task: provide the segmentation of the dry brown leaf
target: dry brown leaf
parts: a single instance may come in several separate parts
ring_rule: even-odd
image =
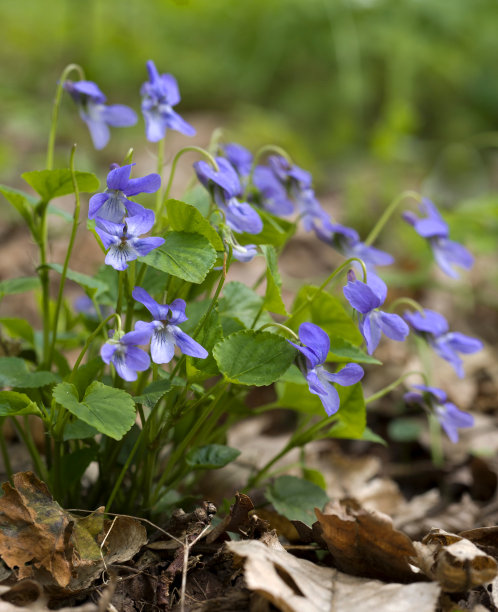
[[[241,533],[241,529],[247,528],[250,522],[249,516],[249,512],[254,509],[253,503],[249,496],[242,493],[235,493],[235,503],[231,506],[229,514],[225,516],[221,523],[220,523],[210,532],[206,538],[206,543],[212,543],[221,535],[227,531],[230,531],[236,533]]]
[[[412,582],[418,580],[419,576],[413,572],[409,565],[408,559],[416,553],[412,541],[403,533],[394,529],[391,518],[379,512],[364,510],[351,501],[347,503],[336,503],[326,505],[326,514],[314,509],[323,533],[323,537],[338,569],[350,574],[399,582]]]
[[[265,597],[282,612],[354,612],[367,609],[377,609],[386,612],[435,612],[441,587],[435,583],[421,583],[406,585],[393,583],[386,584],[376,580],[364,579],[346,575],[334,569],[322,567],[306,560],[297,558],[286,551],[276,541],[267,546],[259,541],[227,542],[226,547],[235,555],[245,558],[244,574],[247,587]]]
[[[146,542],[146,529],[138,522],[131,518],[119,517],[114,521],[104,522],[103,507],[81,520],[62,508],[52,497],[46,485],[31,472],[24,472],[13,475],[14,488],[8,482],[3,485],[4,494],[0,499],[0,556],[11,569],[17,568],[18,579],[35,578],[48,589],[64,594],[73,593],[89,586],[106,565],[129,560]],[[105,540],[105,547],[99,544]]]
[[[471,541],[472,542],[487,554],[498,560],[498,526],[490,526],[488,527],[482,527],[460,532],[458,535]]]
[[[438,581],[445,592],[464,592],[492,581],[497,576],[497,564],[494,558],[484,553],[474,544],[469,540],[442,530],[436,529],[427,534],[421,543],[416,542],[417,557],[413,561],[430,578]]]

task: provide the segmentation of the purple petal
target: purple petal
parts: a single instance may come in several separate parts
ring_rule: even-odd
[[[220,171],[215,171],[210,164],[202,160],[193,164],[196,173],[201,183],[208,189],[210,181],[219,186],[228,193],[230,198],[241,193],[241,183],[236,171],[227,159],[220,157],[215,158]]]
[[[466,354],[471,354],[479,351],[483,349],[483,345],[482,341],[476,338],[468,336],[459,332],[449,332],[446,337],[447,342],[449,343],[453,350]]]
[[[118,348],[118,344],[105,343],[101,348],[100,350],[100,354],[102,359],[106,364],[110,363],[114,354]]]
[[[150,363],[150,359],[148,354],[143,350],[139,348],[134,346],[130,346],[127,351],[126,356],[126,360],[128,367],[134,370],[143,371],[149,367]]]
[[[454,443],[458,442],[458,428],[463,428],[472,427],[474,423],[474,419],[472,415],[459,410],[453,403],[448,402],[441,406],[436,407],[436,415],[441,425],[451,441]]]
[[[71,94],[72,91],[77,92],[77,94],[85,95],[89,97],[94,101],[99,103],[103,103],[106,101],[106,97],[95,83],[90,81],[81,80],[76,82],[68,81],[65,82],[64,86]]]
[[[142,107],[142,111],[146,126],[146,137],[149,142],[158,142],[164,137],[167,126],[166,122],[157,108],[148,110],[143,102]]]
[[[137,259],[137,252],[127,244],[116,246],[112,245],[106,255],[105,260],[106,265],[110,265],[117,270],[122,271],[128,268],[128,262]]]
[[[115,168],[108,173],[107,180],[107,187],[114,190],[123,191],[125,190],[128,184],[130,177],[132,167],[135,165],[134,163],[126,165]]]
[[[442,403],[446,401],[447,397],[446,392],[439,388],[431,386],[417,384],[412,386],[417,389],[434,397],[438,402]]]
[[[135,125],[138,119],[137,115],[133,109],[125,105],[117,104],[106,106],[103,112],[103,120],[109,125],[115,127],[127,127]]]
[[[154,319],[158,320],[162,320],[160,306],[150,295],[146,290],[140,287],[135,287],[132,292],[132,297],[137,301],[144,305],[150,312]]]
[[[122,200],[124,203],[126,211],[126,216],[128,219],[132,217],[139,216],[143,217],[146,216],[150,216],[150,212],[154,212],[131,200],[129,200],[123,196],[121,196]]]
[[[326,372],[326,376],[329,381],[338,384],[342,386],[350,386],[358,382],[362,379],[364,375],[364,371],[362,367],[357,364],[353,363],[349,363],[344,366],[339,372],[333,373]]]
[[[89,209],[88,218],[93,219],[97,214],[99,210],[108,199],[111,195],[108,193],[97,193],[90,198],[89,203]]]
[[[228,225],[236,232],[246,232],[252,234],[257,234],[261,232],[263,228],[263,223],[258,213],[247,203],[242,203],[232,197],[226,208],[226,220]]]
[[[236,143],[228,143],[223,148],[224,152],[230,162],[241,176],[246,176],[250,173],[252,165],[253,157],[249,150],[242,146]]]
[[[204,359],[208,356],[208,352],[201,345],[188,335],[179,328],[175,326],[171,326],[172,328],[172,332],[174,335],[178,346],[183,353],[190,356]]]
[[[232,248],[232,254],[235,259],[241,262],[246,263],[252,260],[258,253],[256,245],[252,244],[248,244],[243,246],[238,244],[234,244]]]
[[[374,293],[373,289],[363,282],[357,280],[355,281],[349,281],[343,289],[343,292],[346,298],[354,309],[363,314],[367,314],[368,313],[382,304],[382,300]]]
[[[131,216],[126,218],[127,234],[130,236],[139,236],[147,233],[151,229],[154,224],[155,220],[155,216],[153,211],[149,209],[143,209],[143,214]]]
[[[133,242],[133,247],[136,251],[138,256],[144,257],[152,250],[159,247],[163,245],[165,241],[162,237],[149,237],[148,238],[138,239]]]
[[[161,178],[159,174],[156,173],[152,173],[143,177],[129,180],[127,186],[122,190],[128,197],[142,193],[154,193],[161,187]]]
[[[169,329],[169,325],[166,328],[156,329],[152,337],[150,349],[151,351],[151,356],[154,363],[159,364],[169,363],[174,356],[175,342],[175,336]]]
[[[457,242],[446,239],[433,239],[431,243],[436,261],[442,270],[451,277],[456,278],[459,276],[452,266],[456,265],[469,270],[473,264],[473,257],[465,247]]]
[[[140,326],[137,330],[137,328],[133,331],[124,334],[120,340],[121,343],[128,345],[144,345],[148,343],[150,339],[150,330],[144,326]],[[136,328],[138,323],[146,323],[137,321]]]
[[[300,341],[311,350],[312,350],[318,360],[313,366],[324,363],[330,348],[330,340],[328,334],[318,326],[312,323],[307,322],[301,324],[298,331]]]
[[[171,109],[164,116],[165,122],[168,127],[183,134],[187,136],[194,136],[196,133],[196,129],[187,122],[177,113]]]
[[[380,328],[385,335],[391,339],[398,341],[404,341],[409,333],[409,328],[405,321],[398,315],[380,311],[376,313],[376,319]]]
[[[104,148],[107,144],[109,140],[110,136],[110,132],[108,127],[106,123],[102,120],[94,119],[87,116],[89,115],[84,116],[82,115],[89,129],[93,144],[96,150],[100,150]]]
[[[148,60],[146,63],[146,67],[151,83],[154,83],[160,80],[160,76],[158,72],[154,62],[152,60]]]
[[[437,312],[429,309],[424,309],[424,314],[416,311],[414,312],[405,312],[404,315],[405,320],[417,331],[422,332],[430,333],[436,336],[443,334],[448,331],[448,324],[444,316]]]
[[[416,220],[414,227],[416,231],[420,236],[425,238],[436,237],[447,237],[449,232],[447,224],[441,220],[428,219]]]
[[[360,321],[360,330],[366,342],[367,347],[367,351],[370,355],[374,352],[378,345],[380,341],[381,335],[381,331],[380,327],[377,322],[375,315],[377,313],[371,313],[366,315],[362,321]]]
[[[316,353],[312,349],[298,345],[288,339],[287,341],[291,344],[297,349],[306,357],[307,363],[307,368],[311,369],[320,364],[320,359]]]
[[[169,306],[171,314],[168,318],[168,320],[172,325],[176,325],[185,321],[188,320],[187,316],[185,315],[186,303],[183,299],[179,298],[173,300]]]
[[[311,393],[318,395],[328,416],[331,416],[337,412],[340,406],[340,399],[337,390],[330,384],[315,372],[311,371],[307,373],[307,379]]]

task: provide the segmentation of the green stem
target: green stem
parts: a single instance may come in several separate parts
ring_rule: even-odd
[[[397,379],[393,382],[367,398],[364,399],[366,405],[382,397],[387,394],[393,390],[403,382],[408,377],[413,375],[417,375],[421,376],[425,384],[427,384],[427,378],[424,372],[417,371],[411,371],[404,374]]]
[[[16,418],[12,418],[11,421],[26,447],[33,461],[35,470],[41,479],[46,482],[48,479],[48,473],[39,454],[30,432],[27,417],[24,417],[24,427],[22,427]]]
[[[367,279],[367,271],[364,263],[360,258],[352,257],[347,260],[330,275],[326,279],[318,288],[311,298],[309,298],[300,305],[291,315],[286,322],[287,326],[290,321],[294,319],[300,312],[309,307],[331,281],[350,266],[351,262],[355,261],[359,262],[362,267],[363,273],[363,279],[365,283]]]
[[[373,228],[364,242],[365,246],[370,246],[375,240],[382,230],[383,228],[398,206],[405,198],[412,198],[419,202],[421,201],[422,197],[420,194],[414,191],[406,191],[402,193],[391,202],[385,210],[376,224]]]
[[[158,141],[157,164],[157,175],[158,173],[162,180],[162,174],[164,163],[164,153],[165,137]],[[160,187],[156,192],[155,213],[157,219],[157,215],[158,216],[161,204],[162,198],[162,191]]]
[[[0,420],[0,448],[4,464],[5,471],[7,475],[9,481],[12,482],[12,475],[13,473],[11,464],[9,454],[3,432],[3,429],[6,418],[3,416]]]
[[[58,118],[60,105],[63,92],[63,87],[66,80],[71,71],[77,71],[81,80],[85,79],[84,71],[78,64],[70,64],[65,67],[58,82],[52,113],[51,125],[48,142],[46,161],[46,170],[53,170],[54,149]]]
[[[434,414],[428,414],[429,424],[431,453],[433,464],[437,467],[442,467],[444,463],[444,456],[442,444],[441,426],[437,418]]]
[[[63,266],[59,287],[56,305],[52,327],[53,332],[51,345],[48,356],[48,369],[50,369],[52,362],[57,336],[58,321],[62,304],[63,295],[66,277],[70,259],[74,245],[79,222],[80,208],[80,202],[79,191],[75,175],[74,160],[76,145],[73,145],[70,156],[70,165],[71,175],[75,197],[75,207],[73,215],[73,220],[71,232],[67,250]]]
[[[268,323],[262,326],[258,331],[262,331],[267,328],[272,327],[276,327],[286,332],[290,335],[291,335],[294,340],[299,341],[297,334],[286,326],[285,325],[274,322],[270,323]]]
[[[206,157],[213,167],[217,173],[219,172],[219,168],[217,163],[215,159],[209,152],[205,150],[200,147],[194,146],[188,146],[181,149],[175,156],[173,160],[168,182],[166,186],[162,202],[162,206],[164,206],[169,196],[177,165],[179,160],[182,155],[188,152],[196,152]],[[159,216],[159,207],[156,212]]]
[[[400,305],[404,304],[419,312],[425,317],[425,311],[423,307],[419,303],[412,299],[407,297],[400,297],[393,301],[388,308],[388,312],[393,312]]]
[[[51,321],[50,318],[50,298],[49,275],[47,265],[46,244],[47,246],[47,211],[48,203],[44,203],[40,221],[40,229],[38,246],[40,251],[40,264],[38,271],[42,288],[42,309],[43,341],[43,347],[42,368],[49,369],[50,332]]]

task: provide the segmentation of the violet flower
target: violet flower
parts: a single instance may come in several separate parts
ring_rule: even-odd
[[[132,292],[133,298],[145,306],[152,315],[154,320],[149,323],[142,321],[136,323],[136,329],[144,332],[151,341],[150,348],[152,361],[157,364],[162,364],[170,362],[174,355],[175,346],[179,347],[184,354],[203,359],[208,356],[208,352],[197,342],[179,328],[178,324],[188,320],[185,314],[186,302],[181,299],[176,299],[170,304],[160,305],[150,296],[146,290],[140,287],[135,287]]]
[[[450,332],[447,321],[444,316],[434,311],[428,309],[424,309],[424,314],[417,312],[405,312],[404,317],[406,321],[410,324],[417,334],[423,337],[439,356],[449,362],[453,367],[460,378],[464,378],[463,362],[458,353],[469,354],[477,352],[483,348],[483,344],[479,339],[471,337],[459,332]]]
[[[265,166],[259,165],[254,169],[253,182],[259,193],[259,199],[262,206],[271,213],[277,216],[288,216],[294,212],[294,205],[288,196],[285,188],[275,175],[271,169]]]
[[[368,354],[372,354],[378,346],[382,333],[395,341],[404,341],[409,332],[409,327],[401,317],[395,314],[387,313],[378,308],[384,303],[387,293],[387,287],[383,284],[369,285],[355,279],[353,271],[348,274],[349,281],[342,291],[351,305],[359,314],[359,328],[366,342]]]
[[[170,74],[159,74],[153,61],[149,60],[146,65],[150,80],[144,83],[141,88],[142,103],[141,107],[146,126],[146,138],[151,142],[156,142],[164,138],[167,129],[169,128],[188,136],[195,136],[196,130],[171,108],[179,103],[181,99],[177,82],[174,76]]]
[[[153,211],[144,208],[145,214],[125,218],[124,223],[115,223],[96,216],[96,231],[102,240],[105,248],[109,249],[106,255],[105,263],[120,271],[128,269],[128,262],[136,259],[140,256],[145,256],[152,250],[162,245],[166,241],[160,237],[152,237],[140,238],[139,236],[148,232],[153,226],[155,219]]]
[[[263,229],[263,223],[257,212],[246,202],[241,202],[236,198],[242,194],[242,187],[237,172],[227,159],[220,157],[215,157],[220,171],[214,170],[211,165],[204,161],[195,162],[193,165],[198,178],[205,188],[209,190],[220,210],[224,213],[227,225],[234,231],[240,233],[245,232],[258,235]]]
[[[358,382],[364,375],[363,369],[356,363],[348,363],[338,372],[333,374],[327,371],[323,366],[327,358],[330,346],[330,340],[327,334],[318,326],[312,323],[302,323],[299,328],[299,339],[304,346],[300,346],[290,341],[306,358],[306,377],[311,394],[318,395],[328,416],[335,414],[340,408],[340,399],[337,391],[331,383],[335,383],[344,386],[349,386]]]
[[[160,188],[161,180],[159,174],[153,173],[140,178],[130,179],[131,168],[136,164],[132,163],[121,167],[117,164],[112,164],[111,169],[107,176],[107,188],[105,192],[96,194],[90,198],[88,218],[92,219],[96,217],[116,223],[122,223],[125,216],[129,217],[146,214],[144,207],[127,198],[142,193],[154,193]]]
[[[221,147],[221,148],[225,156],[237,172],[242,183],[247,182],[249,176],[252,168],[253,156],[251,152],[243,146],[236,143],[229,143]]]
[[[148,354],[137,346],[147,344],[149,339],[149,335],[143,331],[135,329],[135,331],[129,332],[118,338],[113,338],[108,341],[101,347],[100,354],[103,361],[107,364],[112,363],[120,377],[127,381],[133,381],[137,379],[137,371],[144,371],[150,366],[150,359]]]
[[[468,413],[460,410],[451,402],[447,401],[447,394],[442,390],[438,388],[424,385],[415,385],[413,386],[421,392],[416,392],[412,391],[405,394],[403,399],[408,403],[413,403],[428,407],[433,412],[451,441],[455,444],[458,440],[458,428],[468,428],[474,426],[474,417]]]
[[[448,239],[449,231],[448,226],[433,203],[427,198],[423,198],[419,207],[420,213],[427,215],[422,218],[417,217],[414,213],[407,211],[403,213],[404,220],[414,227],[415,231],[422,237],[427,239],[432,249],[436,261],[440,268],[449,276],[453,278],[458,278],[459,276],[454,266],[459,266],[465,269],[470,269],[473,264],[473,257],[465,247],[457,242]]]
[[[88,126],[94,147],[99,150],[105,147],[109,140],[110,136],[109,126],[114,127],[127,127],[135,125],[137,121],[137,115],[130,107],[123,105],[105,105],[106,97],[94,82],[83,80],[75,82],[66,79],[63,85],[64,89],[69,93],[76,104],[78,108],[79,115]]]

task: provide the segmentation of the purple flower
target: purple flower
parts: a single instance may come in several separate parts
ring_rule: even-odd
[[[378,308],[385,302],[387,291],[385,284],[368,285],[358,280],[349,280],[343,291],[350,304],[359,314],[359,328],[366,342],[368,354],[372,354],[377,347],[382,333],[394,340],[404,341],[409,332],[408,326],[399,315],[384,312]],[[354,273],[350,272],[353,279]]]
[[[149,335],[143,331],[136,330],[127,333],[118,339],[112,339],[105,343],[101,348],[100,354],[103,361],[107,364],[112,363],[120,377],[127,381],[133,381],[137,379],[137,371],[144,371],[150,366],[150,359],[148,354],[137,346],[147,344],[149,339]]]
[[[105,147],[109,140],[110,135],[109,126],[116,127],[128,127],[134,125],[137,121],[137,115],[132,109],[124,105],[105,105],[106,97],[94,82],[82,80],[75,82],[68,80],[64,82],[63,87],[71,96],[77,105],[80,116],[85,122],[89,128],[91,137],[95,148],[99,150]]]
[[[473,257],[465,247],[458,243],[449,239],[449,230],[447,225],[434,204],[427,198],[424,197],[419,207],[420,213],[427,215],[422,218],[417,217],[414,213],[407,211],[403,215],[404,220],[411,224],[420,236],[427,239],[432,249],[436,261],[440,268],[449,276],[453,278],[458,278],[459,276],[454,266],[459,266],[465,269],[470,269],[473,264]]]
[[[452,403],[447,400],[447,394],[442,390],[438,388],[424,385],[415,385],[413,386],[421,392],[409,392],[404,395],[405,402],[409,403],[413,403],[426,406],[433,411],[438,420],[451,441],[455,444],[458,440],[458,429],[472,427],[474,424],[474,419],[472,415],[460,410]]]
[[[124,223],[117,223],[96,217],[96,231],[102,240],[105,248],[109,249],[106,255],[105,263],[120,271],[128,268],[128,262],[136,259],[140,256],[145,256],[152,250],[164,244],[164,239],[160,237],[139,238],[139,236],[148,232],[153,226],[155,219],[153,211],[144,208],[144,214],[125,218]]]
[[[358,364],[352,363],[346,364],[344,368],[335,374],[328,372],[323,366],[327,358],[330,346],[330,340],[327,334],[319,327],[312,323],[302,323],[299,328],[299,338],[304,347],[288,341],[294,346],[306,357],[306,377],[311,394],[318,395],[328,416],[335,414],[341,405],[338,393],[331,383],[335,383],[344,386],[349,386],[358,382],[364,376],[364,371]]]
[[[164,138],[167,128],[177,131],[187,136],[195,136],[196,130],[171,108],[181,101],[177,82],[174,76],[170,74],[159,74],[153,61],[149,60],[146,65],[149,76],[149,81],[143,83],[141,90],[142,102],[141,108],[146,124],[146,137],[151,142],[156,142]]]
[[[463,362],[458,353],[469,354],[475,353],[483,348],[483,344],[480,340],[458,332],[450,332],[448,324],[444,316],[434,311],[428,309],[424,309],[424,314],[417,312],[405,312],[404,317],[406,321],[410,324],[417,334],[425,338],[429,345],[433,347],[436,353],[451,364],[460,378],[464,378]]]
[[[200,181],[210,192],[220,210],[224,213],[227,225],[234,231],[240,233],[245,232],[258,235],[263,229],[263,224],[257,212],[246,202],[240,202],[237,198],[242,192],[242,187],[237,172],[227,159],[220,157],[215,157],[220,171],[215,170],[205,161],[194,162],[193,166]]]
[[[253,244],[241,245],[233,241],[232,248],[232,254],[233,258],[241,262],[246,263],[252,260],[258,253],[257,246]]]
[[[287,216],[293,213],[294,209],[294,205],[288,196],[285,188],[271,169],[265,166],[260,165],[255,168],[253,179],[254,186],[258,189],[260,202],[263,207],[271,213],[278,216]]]
[[[144,193],[154,193],[160,188],[161,180],[159,174],[153,173],[141,178],[130,179],[131,170],[134,163],[120,167],[118,164],[113,164],[107,178],[107,188],[105,192],[96,194],[90,198],[88,218],[92,219],[96,217],[117,223],[122,223],[125,216],[133,216],[146,214],[144,207],[128,199],[128,197]]]
[[[240,178],[247,178],[251,171],[253,161],[253,157],[250,151],[244,147],[236,143],[229,143],[221,147],[222,151],[230,163],[236,170]]]
[[[181,323],[187,320],[185,313],[186,303],[181,299],[176,299],[170,304],[159,305],[142,287],[135,287],[132,292],[133,298],[145,306],[155,319],[149,323],[142,321],[136,322],[136,329],[145,332],[151,340],[150,350],[153,363],[159,364],[168,363],[174,356],[175,345],[177,345],[184,354],[204,359],[209,355],[204,348],[192,338],[180,329],[177,324]]]

